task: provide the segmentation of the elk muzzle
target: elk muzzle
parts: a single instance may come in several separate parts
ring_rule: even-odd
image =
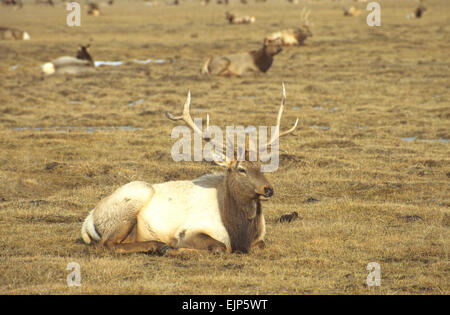
[[[261,189],[257,190],[256,191],[256,192],[260,198],[262,195],[262,197],[269,198],[273,196],[274,192],[274,190],[272,186],[270,185],[265,185],[259,188]]]

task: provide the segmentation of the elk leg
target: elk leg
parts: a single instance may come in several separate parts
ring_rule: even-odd
[[[193,250],[191,249],[198,250],[207,250],[213,253],[222,253],[227,251],[226,245],[219,241],[214,239],[208,235],[204,233],[197,233],[182,240],[179,246],[181,252],[186,249]]]
[[[164,253],[171,248],[166,244],[162,242],[158,241],[147,241],[143,242],[125,243],[115,243],[108,240],[105,244],[106,247],[114,249],[115,252],[120,253],[129,253],[144,252],[160,254],[166,254]]]
[[[255,247],[260,249],[264,249],[265,248],[265,244],[264,240],[260,240],[256,242],[251,245],[251,248],[255,248]]]
[[[116,253],[126,253],[147,252],[151,253],[164,254],[166,250],[170,248],[167,244],[159,241],[148,241],[138,242],[136,241],[137,231],[137,224],[134,222],[129,222],[128,224],[124,224],[119,227],[113,234],[101,243],[105,247],[113,249]]]

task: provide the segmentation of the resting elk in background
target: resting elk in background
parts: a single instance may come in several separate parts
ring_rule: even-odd
[[[271,34],[266,37],[266,39],[273,40],[280,38],[282,47],[283,46],[303,45],[305,40],[309,37],[313,36],[311,30],[310,32],[309,14],[312,12],[309,10],[307,11],[303,8],[300,19],[302,26],[297,29],[290,29],[277,32]]]
[[[0,25],[0,40],[30,40],[30,35],[26,32],[11,28],[5,27],[1,27]]]
[[[201,71],[202,74],[208,74],[220,76],[238,76],[238,77],[251,74],[266,73],[273,63],[274,56],[282,51],[281,44],[281,40],[278,38],[274,40],[265,39],[262,48],[258,50],[217,57],[210,57],[203,63]]]
[[[426,7],[424,5],[422,0],[420,0],[417,7],[414,11],[414,12],[409,13],[407,16],[408,19],[415,18],[421,18],[424,12],[425,10],[426,12]]]
[[[42,70],[46,75],[59,74],[77,74],[91,72],[95,71],[94,62],[91,56],[88,51],[89,45],[84,46],[80,45],[75,58],[71,56],[66,56],[60,57],[52,61],[41,66]]]
[[[21,9],[23,6],[23,4],[21,0],[1,0],[2,5],[9,6],[10,6],[16,9]]]
[[[229,22],[231,24],[250,24],[254,23],[256,19],[255,18],[254,16],[250,16],[246,15],[245,16],[241,16],[228,12],[226,12],[226,18]]]
[[[88,15],[99,16],[101,15],[100,8],[98,4],[91,2],[89,2],[85,5]]]
[[[151,252],[172,255],[188,250],[208,250],[214,253],[227,252],[239,252],[248,253],[251,248],[264,246],[265,222],[261,204],[261,200],[272,197],[274,190],[260,169],[261,162],[237,161],[221,153],[221,157],[213,159],[217,164],[226,167],[225,173],[220,175],[208,174],[192,180],[172,181],[159,184],[150,184],[140,181],[131,182],[119,188],[111,195],[102,200],[89,214],[85,220],[81,231],[82,239],[88,244],[94,241],[101,245],[122,253],[133,252]],[[209,123],[208,119],[205,133],[195,124],[190,114],[190,93],[188,93],[182,116],[175,116],[166,112],[168,118],[175,121],[181,120],[205,141],[222,149],[222,144],[208,137]],[[282,136],[289,134],[297,127],[298,119],[292,128],[281,133],[279,131],[281,117],[285,106],[285,93],[283,84],[283,95],[277,118],[276,132],[265,147],[269,147]],[[242,150],[238,150],[241,157]]]
[[[347,9],[343,9],[344,13],[343,12],[344,16],[358,16],[360,15],[360,11],[356,8],[353,6],[351,6],[351,7]]]

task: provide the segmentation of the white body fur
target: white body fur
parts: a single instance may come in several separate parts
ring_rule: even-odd
[[[85,60],[78,59],[74,57],[68,56],[63,56],[41,66],[42,71],[47,75],[51,75],[56,73],[59,74],[74,74],[90,72],[96,71],[92,66],[89,61]]]
[[[284,31],[275,32],[266,37],[269,40],[275,40],[280,37],[283,46],[287,46],[298,45],[299,43],[297,38],[294,34],[295,30],[282,30]]]
[[[216,175],[208,174],[191,181],[175,181],[151,185],[144,182],[132,182],[119,188],[110,196],[101,201],[97,207],[89,214],[83,225],[82,232],[83,240],[89,244],[92,238],[98,241],[100,237],[95,230],[100,231],[103,240],[108,238],[110,228],[108,220],[115,221],[114,217],[123,216],[128,218],[137,217],[137,234],[136,241],[140,242],[151,241],[160,241],[177,248],[183,248],[185,241],[192,235],[204,233],[221,242],[227,247],[227,251],[231,251],[230,239],[221,218],[220,207],[222,207],[219,196],[223,195],[223,189],[222,185],[223,175]],[[265,227],[263,232],[260,236],[261,241],[265,233]],[[128,212],[119,214],[116,212]]]

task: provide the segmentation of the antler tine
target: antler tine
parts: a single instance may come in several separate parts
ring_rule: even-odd
[[[188,89],[188,94],[183,109],[183,114],[180,116],[175,116],[167,111],[166,112],[166,117],[174,121],[183,120],[186,124],[189,127],[195,132],[200,135],[206,140],[208,140],[208,139],[204,137],[202,131],[195,124],[191,117],[190,112],[190,106],[191,96],[190,89]],[[209,126],[209,116],[208,114],[207,123],[207,129]]]
[[[220,146],[221,148],[223,144],[219,142],[211,141],[211,139],[207,134],[209,130],[209,114],[207,114],[207,118],[206,127],[205,133],[203,133],[201,129],[196,125],[195,124],[190,114],[190,106],[191,96],[190,89],[188,89],[188,94],[183,109],[183,114],[179,116],[176,116],[172,114],[167,111],[165,113],[166,117],[174,121],[183,120],[187,126],[193,130],[196,133],[202,137],[202,139],[208,142],[211,142],[215,144],[215,146]]]
[[[284,81],[282,84],[282,98],[280,107],[278,113],[277,118],[277,122],[276,126],[275,135],[270,138],[272,138],[270,142],[264,147],[266,147],[270,146],[281,137],[290,133],[294,131],[296,128],[298,124],[298,117],[292,128],[281,133],[280,134],[280,129],[281,119],[284,109],[286,101],[286,95]]]
[[[304,16],[306,8],[304,7],[303,7],[301,12],[300,15],[300,21],[303,22],[304,18]]]
[[[309,25],[309,16],[311,12],[310,8],[305,14],[305,24],[308,25]]]
[[[188,93],[187,98],[184,105],[183,110],[183,115],[179,116],[175,116],[167,111],[165,113],[166,117],[170,119],[175,121],[180,120],[182,120],[184,117],[184,112],[185,114],[187,108],[187,112],[189,112],[190,102],[191,98],[190,89],[188,89]]]

